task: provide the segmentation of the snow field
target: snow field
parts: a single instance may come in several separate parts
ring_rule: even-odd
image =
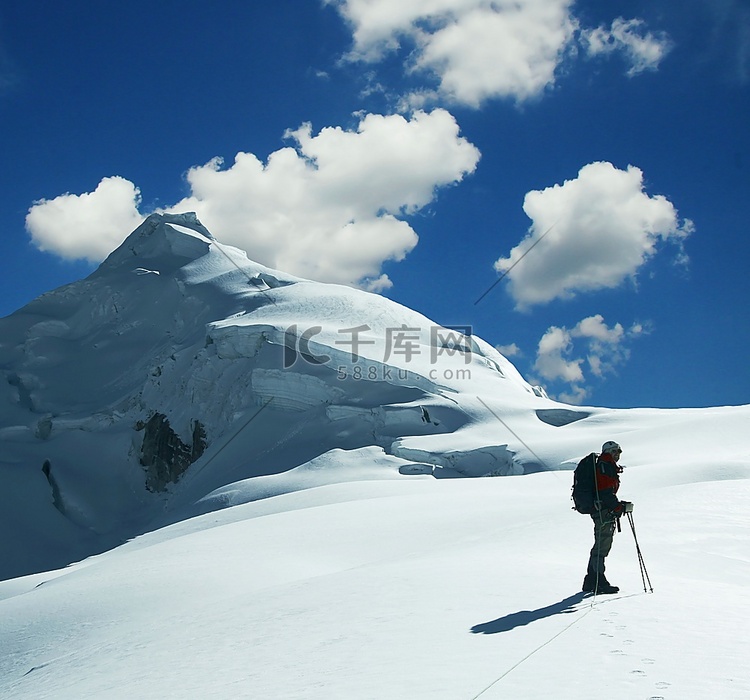
[[[637,502],[635,517],[639,540],[655,592],[644,595],[631,533],[623,528],[608,560],[608,576],[623,589],[618,596],[583,598],[578,592],[590,546],[590,521],[564,508],[570,474],[554,473],[476,480],[410,480],[338,484],[280,496],[209,514],[158,531],[56,574],[37,589],[38,577],[30,577],[28,592],[20,593],[18,581],[0,584],[0,595],[12,583],[12,596],[0,602],[0,643],[8,652],[0,663],[0,696],[18,698],[261,698],[476,698],[618,697],[665,698],[748,697],[750,681],[745,658],[750,518],[742,505],[750,491],[747,479],[639,489],[650,480],[633,467],[623,487]]]

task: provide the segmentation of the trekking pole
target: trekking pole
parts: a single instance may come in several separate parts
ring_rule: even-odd
[[[634,538],[634,540],[638,557],[644,591],[647,592],[646,583],[647,579],[650,590],[653,592],[643,558],[642,553],[640,549],[635,530],[633,518],[631,513],[628,513],[630,523]]]
[[[644,593],[647,592],[646,584],[648,581],[648,588],[651,593],[653,593],[653,588],[650,581],[650,578],[646,569],[642,553],[639,546],[635,529],[632,512],[628,512],[627,515],[628,519],[633,535],[639,562],[644,589]]]

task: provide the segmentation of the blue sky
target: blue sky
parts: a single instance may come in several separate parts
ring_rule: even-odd
[[[87,275],[149,212],[194,210],[219,240],[244,248],[252,259],[302,276],[373,289],[444,324],[468,326],[507,355],[527,378],[562,400],[614,407],[682,407],[749,403],[748,347],[750,160],[750,6],[738,0],[663,0],[615,2],[440,0],[277,0],[265,2],[29,2],[0,6],[0,255],[0,315],[7,315],[47,290]]]

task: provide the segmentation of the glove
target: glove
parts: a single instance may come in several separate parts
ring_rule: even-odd
[[[633,508],[633,503],[625,501],[620,501],[617,506],[613,509],[612,513],[618,518],[622,516],[623,514],[632,512]]]

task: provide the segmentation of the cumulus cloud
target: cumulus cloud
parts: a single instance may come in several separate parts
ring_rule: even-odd
[[[420,50],[415,62],[415,69],[427,71],[439,77],[438,93],[452,101],[478,108],[487,99],[497,97],[511,97],[521,101],[541,94],[546,87],[553,84],[557,67],[574,31],[574,24],[568,13],[568,2],[564,0],[546,0],[542,2],[505,3],[500,6],[494,5],[480,6],[461,15],[458,20],[432,33],[422,32],[419,36]]]
[[[103,178],[94,191],[79,195],[67,193],[50,200],[43,199],[34,203],[26,216],[26,226],[35,245],[41,250],[53,253],[69,259],[86,259],[92,262],[100,261],[122,242],[128,234],[142,222],[143,218],[138,209],[141,200],[139,189],[131,182],[121,177],[116,176]]]
[[[496,345],[495,349],[503,355],[508,358],[513,357],[520,357],[524,354],[516,343],[512,343],[508,345]]]
[[[648,31],[644,21],[637,19],[627,20],[621,17],[614,20],[609,29],[603,26],[593,29],[589,29],[581,31],[581,41],[587,53],[591,56],[604,55],[620,51],[630,64],[627,74],[632,76],[647,70],[656,70],[659,64],[673,46],[666,33]]]
[[[582,381],[583,375],[581,368],[582,359],[569,359],[572,347],[571,335],[566,329],[554,327],[549,328],[539,342],[536,361],[533,368],[546,380],[561,380],[571,383]]]
[[[410,64],[412,70],[429,74],[437,79],[438,89],[421,91],[411,96],[413,105],[432,97],[441,97],[449,101],[478,107],[487,99],[495,97],[511,97],[521,101],[537,95],[554,82],[557,66],[574,36],[577,24],[570,14],[571,0],[503,0],[491,2],[487,0],[374,0],[326,0],[337,7],[353,29],[353,47],[348,59],[369,62],[381,61],[387,53],[398,49],[404,40],[415,47]]]
[[[366,114],[354,131],[330,126],[315,134],[308,123],[286,134],[292,145],[272,153],[265,163],[252,153],[238,153],[228,169],[218,157],[187,172],[191,195],[164,211],[194,211],[218,239],[244,249],[253,260],[305,277],[323,281],[362,285],[376,291],[390,286],[390,280],[380,270],[385,260],[401,260],[417,243],[417,234],[402,217],[419,211],[433,201],[438,189],[458,182],[474,170],[481,154],[472,144],[459,135],[459,127],[450,113],[439,109],[429,113],[417,112],[410,117]],[[142,219],[137,210],[139,199],[137,187],[122,178],[106,178],[92,194],[62,196],[50,201],[37,202],[27,215],[27,226],[37,246],[67,257],[104,258]]]
[[[676,245],[676,261],[682,264],[688,262],[682,245],[694,228],[690,220],[679,221],[677,210],[663,195],[650,196],[644,190],[642,171],[632,165],[621,171],[608,162],[596,162],[582,167],[576,178],[540,191],[531,191],[525,196],[523,208],[533,223],[526,238],[511,250],[509,256],[496,261],[495,270],[506,275],[509,281],[508,288],[520,310],[559,298],[572,298],[576,293],[616,287],[629,278],[634,278],[641,267],[656,254],[659,244],[667,241]]]
[[[573,13],[574,0],[385,0],[324,0],[327,4],[334,5],[352,28],[353,46],[346,59],[370,63],[380,62],[390,53],[402,50],[409,53],[406,64],[411,72],[429,77],[430,84],[409,94],[403,102],[413,107],[440,100],[478,108],[489,98],[510,98],[521,102],[538,96],[555,83],[557,73],[566,56],[574,56],[580,43],[588,55],[605,55],[618,52],[630,63],[629,75],[656,68],[671,46],[665,33],[649,31],[642,20],[617,18],[609,28],[583,29]]]
[[[550,327],[539,341],[534,369],[544,381],[565,385],[557,397],[569,403],[582,403],[590,393],[589,383],[592,377],[600,379],[607,374],[615,372],[616,368],[628,359],[630,352],[628,345],[630,341],[648,332],[643,324],[634,324],[627,330],[618,322],[609,328],[601,315],[597,314],[584,319],[571,329],[554,326]]]
[[[401,0],[323,0],[324,3],[335,6],[353,29],[353,47],[349,55],[349,59],[376,62],[380,60],[388,53],[399,48],[401,39],[414,34],[418,29],[420,23],[440,23],[483,4],[474,0],[412,0],[408,3]]]
[[[309,123],[286,134],[295,144],[272,154],[264,165],[253,154],[239,153],[231,167],[223,170],[218,159],[190,170],[187,177],[193,194],[173,207],[174,210],[195,210],[203,222],[225,241],[246,250],[255,260],[299,275],[325,281],[345,283],[361,282],[375,291],[391,285],[387,277],[379,273],[384,260],[400,260],[417,244],[417,234],[400,216],[417,212],[434,200],[437,188],[457,183],[476,168],[480,152],[459,134],[458,126],[450,113],[437,109],[431,113],[417,112],[409,120],[399,115],[384,116],[371,114],[364,116],[354,132],[331,126],[314,135]]]

